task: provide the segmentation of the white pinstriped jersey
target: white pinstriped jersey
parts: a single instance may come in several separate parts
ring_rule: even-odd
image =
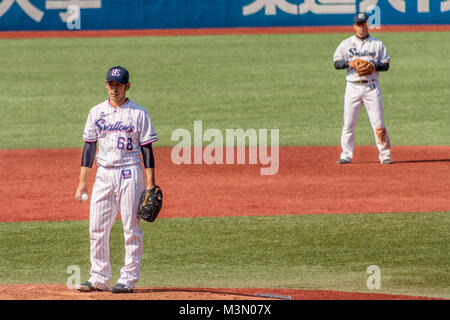
[[[98,141],[98,151],[96,157],[98,165],[104,167],[112,167],[129,165],[141,162],[141,146],[157,141],[158,139],[149,114],[146,109],[130,99],[116,109],[110,104],[109,99],[92,108],[89,113],[83,134],[83,140],[87,142],[93,142]]]
[[[366,40],[361,40],[354,35],[354,36],[348,38],[341,42],[337,48],[333,58],[334,62],[339,61],[351,61],[359,58],[360,59],[373,62],[386,63],[390,63],[390,57],[388,52],[383,43],[379,40],[372,36],[369,36]],[[346,77],[347,81],[370,80],[377,80],[379,76],[379,72],[376,71],[369,75],[360,77],[354,68],[347,68],[347,72]]]

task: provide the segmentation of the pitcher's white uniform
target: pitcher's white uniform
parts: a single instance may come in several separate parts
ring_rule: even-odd
[[[353,157],[354,145],[354,134],[359,114],[363,104],[365,105],[371,125],[373,129],[377,146],[379,151],[379,158],[381,162],[386,159],[390,159],[390,140],[385,127],[384,118],[384,112],[380,87],[378,80],[379,72],[376,71],[369,75],[360,77],[354,68],[348,67],[346,77],[347,82],[344,101],[344,124],[341,138],[342,152],[340,158],[346,160],[351,161]],[[367,39],[361,40],[355,35],[340,43],[333,57],[334,62],[339,61],[351,61],[355,59],[360,59],[373,62],[386,63],[390,63],[390,56],[383,43],[369,34]]]
[[[91,276],[89,280],[96,288],[108,290],[111,272],[109,238],[111,229],[118,213],[120,211],[123,226],[125,243],[125,262],[120,274],[119,282],[133,289],[140,275],[140,264],[142,253],[142,232],[139,219],[136,213],[139,203],[139,198],[145,187],[145,174],[141,164],[141,146],[158,141],[150,116],[144,108],[130,99],[116,109],[107,100],[94,107],[90,110],[83,135],[83,140],[90,142],[98,141],[98,150],[96,156],[98,169],[92,192],[90,207],[90,218]]]

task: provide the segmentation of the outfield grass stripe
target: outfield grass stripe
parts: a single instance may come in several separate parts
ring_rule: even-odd
[[[89,109],[106,98],[104,83],[105,73],[111,65],[124,64],[131,73],[130,97],[147,108],[152,116],[162,146],[172,146],[171,133],[178,128],[192,129],[194,120],[203,120],[205,127],[223,130],[227,128],[280,128],[280,145],[338,145],[342,126],[343,100],[345,85],[345,73],[333,69],[332,55],[345,34],[290,34],[286,35],[253,35],[174,37],[135,37],[114,39],[117,49],[110,51],[111,38],[10,40],[0,40],[0,59],[8,62],[8,67],[0,76],[3,87],[0,97],[5,102],[1,107],[4,124],[0,130],[0,149],[82,147],[81,136]],[[441,73],[438,80],[435,76],[443,63],[450,62],[450,57],[440,54],[450,50],[450,32],[430,33],[384,33],[376,34],[386,45],[392,57],[391,69],[380,77],[384,101],[386,123],[393,145],[449,145],[447,134],[448,105],[445,99],[449,74]],[[366,113],[362,111],[356,135],[356,145],[373,145],[374,139]]]
[[[368,265],[378,265],[381,269],[381,289],[375,293],[407,294],[449,298],[448,249],[450,212],[442,213],[377,214],[369,215],[332,215],[249,217],[162,219],[152,224],[143,224],[145,245],[142,266],[142,277],[137,286],[168,287],[215,287],[284,288],[370,292],[366,286]],[[83,279],[89,274],[89,244],[88,221],[71,222],[0,223],[0,262],[0,283],[65,283],[67,278],[66,269],[68,265],[77,265],[81,267]],[[120,222],[115,223],[111,237],[111,259],[114,272],[112,281],[116,280],[123,261],[123,237]]]

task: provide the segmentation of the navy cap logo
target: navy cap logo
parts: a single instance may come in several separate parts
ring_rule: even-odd
[[[367,13],[362,12],[362,13],[355,14],[354,19],[354,23],[357,24],[363,22],[367,22],[368,18],[369,18]]]
[[[114,68],[113,70],[112,68],[111,75],[114,76],[120,76],[120,69]]]
[[[107,82],[111,81],[115,81],[120,83],[125,84],[129,82],[129,74],[127,70],[123,67],[119,66],[115,66],[108,71],[107,76]]]

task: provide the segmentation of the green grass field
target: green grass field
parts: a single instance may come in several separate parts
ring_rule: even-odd
[[[381,292],[422,295],[448,298],[448,269],[449,215],[445,213],[410,213],[404,214],[324,215],[163,219],[154,224],[144,224],[144,253],[142,275],[139,286],[163,286],[286,288],[316,289],[367,292],[366,279],[370,276],[365,272],[369,265],[378,265],[381,270]],[[89,277],[89,238],[87,221],[73,222],[0,223],[2,238],[0,245],[0,283],[65,283],[69,276],[66,272],[68,265],[79,265],[85,278]],[[113,228],[111,239],[111,261],[114,269],[112,282],[118,279],[118,272],[123,263],[123,239],[121,222],[117,221]]]
[[[194,120],[202,120],[205,128],[280,128],[280,145],[338,145],[341,131],[345,80],[344,71],[333,70],[332,57],[338,44],[348,34],[332,34],[314,35],[293,34],[279,35],[114,38],[7,40],[0,40],[0,61],[8,61],[0,75],[3,126],[0,130],[0,148],[53,148],[82,146],[81,135],[89,109],[106,98],[104,83],[107,68],[120,64],[130,69],[132,86],[129,96],[146,107],[150,111],[160,138],[158,146],[175,145],[170,140],[171,132],[177,128],[192,129]],[[450,56],[441,54],[450,50],[450,33],[384,33],[377,36],[384,41],[391,55],[391,70],[380,77],[384,98],[386,123],[394,145],[448,145],[448,93],[449,74],[440,72],[441,66],[450,63]],[[357,144],[373,145],[373,137],[366,114],[362,112],[357,131]]]
[[[31,148],[82,148],[81,136],[89,109],[106,98],[104,84],[107,68],[118,64],[126,66],[131,74],[132,87],[129,97],[142,104],[150,111],[160,139],[156,146],[172,146],[171,133],[178,128],[193,129],[193,120],[203,120],[203,128],[279,128],[281,145],[339,145],[345,82],[344,72],[333,70],[332,55],[339,42],[349,35],[342,34],[304,35],[273,35],[68,39],[0,40],[0,61],[4,61],[0,75],[0,113],[4,123],[0,128],[0,149]],[[137,286],[261,287],[337,290],[366,292],[366,268],[373,264],[381,267],[383,287],[375,292],[433,296],[450,298],[448,264],[449,212],[395,214],[290,216],[177,219],[162,219],[154,224],[143,224],[145,241],[142,277]],[[449,74],[440,72],[441,66],[450,64],[450,56],[442,53],[450,50],[450,33],[385,33],[376,35],[383,40],[391,54],[391,70],[381,76],[386,122],[393,145],[448,145],[449,98],[448,93]],[[85,278],[89,272],[89,238],[87,221],[72,222],[0,223],[0,283],[66,283],[68,265],[79,265]],[[121,224],[118,220],[112,231],[113,282],[117,278],[123,259]],[[358,125],[356,141],[357,145],[374,145],[374,140],[366,114],[362,111]]]

